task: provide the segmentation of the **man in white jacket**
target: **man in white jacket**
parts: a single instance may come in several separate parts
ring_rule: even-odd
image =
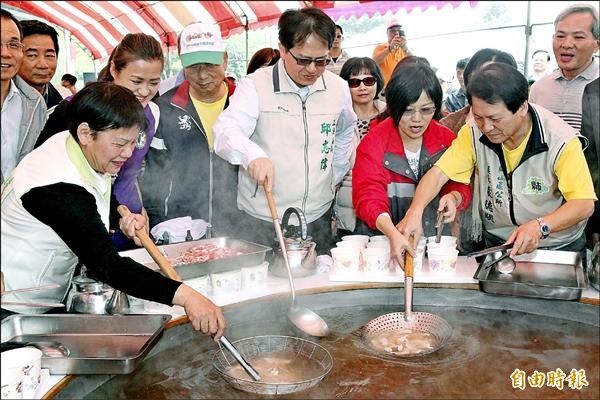
[[[279,49],[282,57],[278,63],[270,67],[260,69],[241,80],[237,86],[228,109],[221,114],[214,126],[216,153],[233,164],[241,165],[238,187],[238,208],[243,211],[236,221],[242,237],[267,244],[273,244],[274,233],[267,201],[259,186],[266,182],[266,189],[273,192],[280,216],[288,207],[299,207],[303,212],[309,225],[309,231],[321,252],[328,249],[332,242],[331,225],[331,207],[334,196],[334,187],[349,169],[349,160],[352,150],[352,137],[356,119],[349,90],[345,81],[325,69],[329,59],[329,51],[335,38],[335,23],[319,9],[310,7],[300,10],[287,10],[279,19]]]

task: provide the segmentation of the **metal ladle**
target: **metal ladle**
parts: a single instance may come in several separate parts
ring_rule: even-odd
[[[295,288],[289,263],[287,251],[274,199],[272,192],[267,189],[267,181],[265,180],[263,184],[268,204],[273,221],[277,237],[287,272],[292,296],[292,300],[288,314],[289,320],[300,330],[312,336],[319,337],[324,337],[330,335],[330,329],[324,320],[314,312],[305,307],[297,306],[296,301]]]
[[[170,278],[177,281],[182,281],[181,277],[168,260],[160,251],[148,235],[144,229],[136,229],[136,235],[144,247],[165,275]],[[224,335],[218,340],[233,356],[253,380],[257,381],[261,380],[259,373],[245,360],[241,354],[229,340]],[[130,211],[125,205],[120,205],[117,209],[121,216],[129,215]]]

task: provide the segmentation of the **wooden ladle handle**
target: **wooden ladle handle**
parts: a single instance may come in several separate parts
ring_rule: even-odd
[[[143,247],[145,248],[164,274],[168,277],[177,281],[181,281],[179,274],[175,270],[167,258],[163,255],[144,229],[135,229],[136,236],[140,241]],[[124,205],[119,205],[117,209],[120,215],[124,217],[130,213],[130,210]]]
[[[404,271],[405,277],[408,277],[412,278],[414,275],[413,260],[413,256],[407,251],[405,251],[404,260]],[[409,242],[410,246],[414,248],[414,235],[410,234],[412,235],[409,238]]]
[[[268,182],[266,178],[263,182],[263,186],[265,191],[265,193],[272,218],[274,220],[279,220],[278,215],[275,203],[274,197],[272,192],[267,189],[268,185]]]

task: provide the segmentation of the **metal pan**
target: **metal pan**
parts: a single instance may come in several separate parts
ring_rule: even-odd
[[[413,257],[406,251],[404,268],[405,278],[405,313],[399,312],[386,314],[378,317],[372,320],[361,328],[358,333],[361,338],[367,345],[372,350],[384,356],[405,357],[414,357],[432,353],[440,349],[448,342],[452,335],[452,328],[444,319],[434,314],[423,312],[412,312],[413,280]],[[418,352],[404,353],[398,353],[391,351],[385,351],[373,346],[371,340],[375,335],[379,335],[384,332],[392,332],[395,331],[411,331],[415,333],[423,333],[432,335],[435,339],[431,347],[422,350]]]

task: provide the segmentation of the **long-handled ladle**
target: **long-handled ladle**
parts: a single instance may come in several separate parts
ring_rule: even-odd
[[[168,260],[160,251],[148,235],[144,229],[136,229],[136,235],[144,247],[165,275],[170,278],[178,281],[182,281],[179,275]],[[227,349],[253,380],[257,381],[261,380],[260,376],[256,370],[249,364],[231,342],[223,335],[219,340],[222,345]],[[130,213],[129,209],[123,205],[118,206],[118,211],[122,217]]]
[[[329,326],[325,322],[319,315],[305,307],[298,306],[296,303],[295,288],[289,263],[286,246],[277,211],[274,198],[272,192],[268,190],[267,181],[266,179],[263,184],[268,204],[273,221],[277,237],[287,271],[288,275],[292,299],[288,315],[289,320],[299,329],[309,335],[317,337],[324,337],[330,334]]]

